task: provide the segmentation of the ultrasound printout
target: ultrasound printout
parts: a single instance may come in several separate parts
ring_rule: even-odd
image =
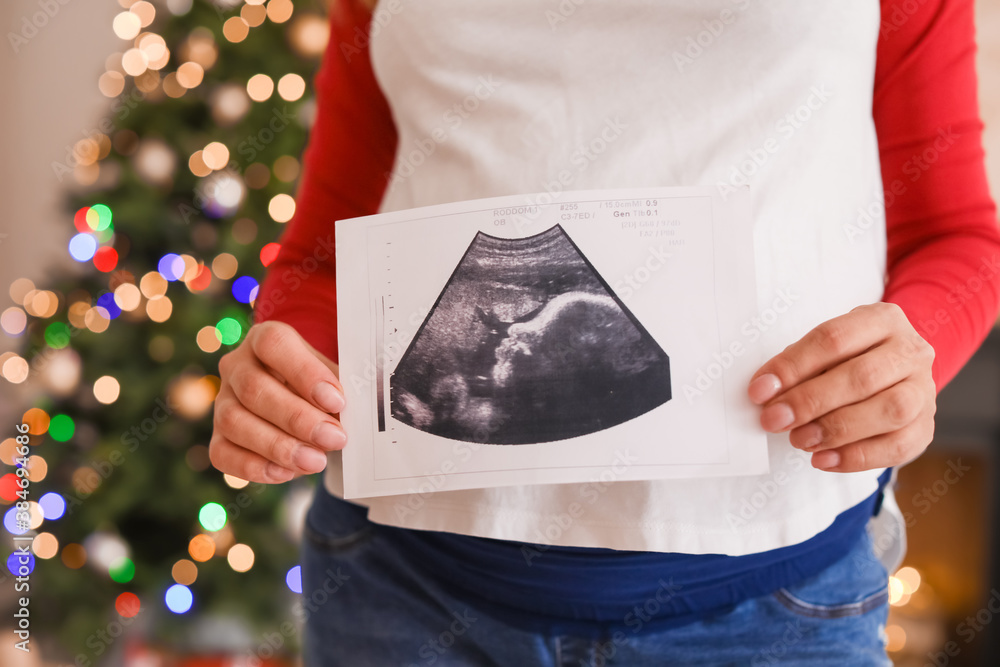
[[[341,417],[350,442],[343,452],[345,497],[354,498],[405,493],[526,484],[585,482],[613,464],[621,480],[760,474],[767,471],[766,441],[744,389],[762,359],[750,345],[729,353],[740,324],[755,315],[756,299],[748,192],[722,199],[711,188],[645,188],[499,197],[380,214],[336,222],[339,366],[348,404]]]

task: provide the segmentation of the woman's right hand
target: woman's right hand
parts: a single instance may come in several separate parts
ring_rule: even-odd
[[[324,469],[327,461],[326,452],[342,449],[347,439],[337,416],[344,405],[343,389],[338,378],[338,366],[310,345],[289,324],[270,321],[252,326],[242,344],[219,359],[221,384],[214,408],[213,432],[209,447],[210,460],[218,470],[246,480],[264,483],[281,483],[301,474],[315,473]]]

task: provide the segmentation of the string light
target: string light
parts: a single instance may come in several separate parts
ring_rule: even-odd
[[[233,282],[231,289],[233,295],[236,300],[242,303],[249,303],[256,298],[259,288],[258,282],[253,278],[249,276],[242,276]]]
[[[46,520],[56,520],[60,518],[64,515],[66,507],[65,501],[60,494],[53,492],[48,492],[40,497],[38,502],[41,509],[42,513]]]
[[[301,566],[297,565],[288,570],[285,579],[286,584],[292,592],[300,594],[302,593],[302,585]]]
[[[28,474],[28,479],[32,482],[39,482],[44,480],[47,475],[48,469],[48,464],[42,456],[38,455],[33,455],[29,457],[27,466]],[[47,518],[43,510],[42,512],[43,518]]]
[[[289,0],[270,0],[267,5],[267,16],[272,22],[280,24],[286,22],[291,18],[294,8],[293,3]]]
[[[226,39],[233,43],[238,43],[244,41],[249,34],[250,27],[247,21],[241,16],[235,16],[227,19],[223,25],[223,34]]]
[[[35,564],[35,559],[33,554],[29,553],[25,554],[16,550],[8,556],[7,563],[8,570],[15,576],[25,576],[33,572]]]
[[[227,517],[225,508],[218,503],[211,502],[203,505],[199,512],[199,522],[205,530],[213,532],[220,530],[226,525]]]
[[[189,588],[181,584],[174,584],[165,592],[165,604],[170,611],[176,614],[183,614],[190,610],[193,604],[193,596]]]
[[[44,532],[37,535],[32,542],[32,550],[37,557],[47,560],[53,558],[58,552],[58,540],[52,533]]]
[[[279,223],[284,223],[289,221],[294,215],[296,206],[295,201],[290,195],[282,193],[274,196],[270,201],[268,207],[268,211],[273,220]]]
[[[305,91],[306,85],[305,80],[299,75],[294,73],[290,73],[285,75],[278,80],[277,88],[279,95],[283,99],[290,102],[295,101],[301,98]]]
[[[133,311],[140,305],[141,301],[142,295],[138,287],[132,283],[123,283],[114,290],[113,297],[116,304],[124,311]]]
[[[226,345],[232,345],[238,342],[242,336],[242,328],[239,322],[233,318],[228,317],[220,320],[216,326],[216,333],[222,343]]]
[[[262,265],[265,267],[269,266],[276,258],[280,250],[280,244],[275,242],[271,242],[262,247],[259,254]]]
[[[212,261],[212,271],[220,280],[228,280],[234,276],[238,268],[238,262],[233,254],[227,253],[221,253]]]
[[[276,178],[281,181],[287,183],[295,180],[299,176],[300,166],[298,160],[291,156],[286,155],[278,158],[274,164],[274,173]]]
[[[27,321],[25,312],[20,308],[16,306],[12,306],[4,310],[0,317],[0,326],[9,336],[18,336],[24,331]]]
[[[257,102],[263,102],[270,98],[274,91],[274,82],[268,75],[260,73],[255,75],[250,78],[247,84],[247,92],[250,98]]]
[[[134,39],[139,33],[142,27],[141,19],[138,15],[127,11],[116,15],[113,21],[112,26],[114,32],[120,39],[127,40]]]
[[[216,547],[214,541],[206,535],[202,534],[194,537],[189,541],[188,551],[194,561],[201,562],[205,562],[209,560],[214,556]]]
[[[199,86],[203,80],[204,74],[204,69],[202,65],[196,62],[190,61],[179,66],[176,75],[176,79],[179,84],[188,90]]]
[[[50,417],[48,413],[40,408],[31,408],[22,415],[21,421],[28,426],[28,432],[33,435],[42,435],[49,429],[50,421]]]
[[[127,557],[118,557],[109,566],[108,570],[110,578],[117,583],[127,583],[133,579],[135,574],[135,566],[132,560]]]
[[[171,572],[172,577],[176,583],[189,586],[196,581],[198,574],[198,569],[196,564],[190,560],[186,559],[180,559],[173,564]]]
[[[241,489],[245,487],[249,484],[248,480],[242,479],[229,474],[224,474],[224,480],[226,484],[232,488],[237,489]]]
[[[255,555],[251,547],[245,544],[236,544],[230,548],[227,554],[227,560],[231,568],[237,572],[245,572],[251,569],[255,560]]]
[[[196,342],[199,348],[204,352],[209,353],[213,353],[217,351],[221,348],[221,342],[216,334],[216,327],[212,326],[205,326],[200,329],[196,337]]]
[[[7,380],[13,384],[18,384],[22,383],[27,379],[29,372],[29,367],[27,361],[14,353],[14,355],[5,360],[0,370],[0,374]]]
[[[120,394],[120,384],[113,376],[105,375],[95,381],[93,391],[95,398],[101,403],[106,405],[114,403],[118,398]]]
[[[137,615],[141,608],[140,599],[134,593],[128,592],[123,592],[116,598],[115,607],[116,611],[124,618],[131,618]]]
[[[71,569],[78,569],[83,567],[87,561],[87,554],[85,549],[82,545],[74,543],[70,543],[63,548],[61,558],[65,566]]]

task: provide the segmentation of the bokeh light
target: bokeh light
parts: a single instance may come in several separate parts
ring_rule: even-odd
[[[29,372],[29,367],[27,361],[23,358],[15,354],[5,359],[0,369],[0,374],[11,383],[15,384],[19,384],[23,382],[27,379]]]
[[[54,349],[61,349],[66,347],[69,343],[71,338],[69,327],[65,323],[59,322],[53,322],[46,327],[44,334],[44,338],[48,346]]]
[[[98,249],[94,254],[93,261],[95,268],[102,272],[108,273],[114,270],[117,266],[119,258],[117,251],[112,247],[106,246]]]
[[[165,592],[165,604],[170,611],[176,614],[183,614],[191,609],[193,602],[193,596],[189,588],[181,584],[174,584]]]
[[[282,193],[274,196],[270,201],[268,205],[268,211],[273,220],[279,223],[284,223],[289,221],[294,215],[296,206],[294,198],[287,194]]]
[[[48,462],[40,455],[33,455],[28,458],[27,470],[28,478],[31,482],[40,482],[44,480],[48,472]]]
[[[27,522],[19,525],[17,515],[18,510],[17,510],[16,506],[8,509],[4,516],[4,526],[7,531],[13,535],[22,535],[29,530]]]
[[[274,82],[267,74],[256,74],[249,79],[247,85],[247,92],[250,98],[257,102],[261,102],[265,101],[271,97],[274,91]]]
[[[302,593],[302,583],[301,566],[297,565],[288,570],[285,580],[288,587],[292,592],[300,594]]]
[[[231,317],[227,317],[220,320],[216,326],[216,333],[220,341],[226,345],[232,345],[238,342],[242,336],[242,327],[238,321]]]
[[[246,20],[238,15],[227,19],[223,25],[223,34],[226,39],[233,43],[238,43],[243,41],[248,36],[250,27]]]
[[[233,277],[238,269],[238,262],[233,254],[227,253],[221,253],[212,261],[212,270],[216,277],[223,280],[227,280]]]
[[[147,314],[152,321],[159,323],[165,322],[171,316],[173,308],[172,302],[169,297],[163,296],[148,299],[146,306]]]
[[[237,489],[241,489],[245,487],[249,484],[249,481],[229,474],[224,474],[224,480],[226,484],[232,488]]]
[[[59,545],[58,540],[52,533],[44,532],[37,535],[32,542],[32,550],[37,557],[44,559],[52,559],[58,552]]]
[[[46,520],[55,520],[60,518],[64,515],[66,507],[65,501],[60,494],[53,492],[48,492],[40,497],[38,503]]]
[[[140,282],[140,290],[147,299],[166,294],[168,283],[163,274],[158,271],[154,271],[144,275]],[[168,267],[173,267],[173,258],[166,263]],[[160,265],[164,264],[163,259],[160,259]],[[172,257],[178,257],[176,254]]]
[[[221,348],[221,342],[219,338],[216,334],[216,327],[212,326],[205,326],[200,329],[196,337],[196,341],[199,348],[204,352],[209,353],[213,353],[217,351]]]
[[[227,519],[226,510],[221,504],[212,502],[204,504],[199,512],[199,522],[205,530],[212,532],[220,530],[225,526]]]
[[[256,279],[249,276],[241,276],[234,281],[231,288],[232,293],[235,299],[242,303],[249,303],[255,299],[259,289],[259,285]]]
[[[300,99],[304,93],[306,88],[306,83],[302,76],[294,73],[290,73],[285,75],[278,80],[277,88],[279,95],[283,99],[290,102]]]
[[[35,564],[35,559],[33,554],[29,552],[23,552],[16,550],[7,557],[7,569],[15,576],[26,576],[33,572]]]
[[[141,606],[140,599],[134,593],[128,592],[123,592],[116,598],[115,605],[116,610],[123,618],[131,618],[135,616],[139,613]]]
[[[22,422],[28,426],[28,432],[33,435],[42,435],[49,429],[50,417],[48,413],[40,408],[31,408],[22,415]]]
[[[21,489],[18,476],[14,473],[8,473],[0,477],[0,499],[9,503],[18,500],[18,493]]]
[[[79,262],[87,262],[93,258],[97,250],[98,245],[97,240],[91,233],[79,233],[72,237],[69,243],[69,252],[73,259]]]
[[[192,538],[189,543],[188,550],[191,557],[194,561],[203,562],[210,560],[215,554],[215,542],[207,535],[201,534]]]
[[[107,292],[98,297],[95,308],[104,319],[113,320],[120,316],[122,311],[115,300],[114,293]]]
[[[16,306],[12,306],[4,310],[0,317],[0,326],[9,336],[16,336],[21,334],[25,329],[27,322],[26,314],[22,309]]]
[[[72,438],[75,431],[75,424],[73,419],[69,415],[59,414],[51,418],[48,431],[50,436],[54,440],[61,442],[65,442]]]
[[[183,276],[185,269],[185,264],[181,256],[174,253],[168,253],[161,258],[158,263],[158,270],[160,275],[168,281],[174,281],[178,280]],[[152,298],[148,294],[147,298]]]
[[[281,247],[279,243],[272,242],[265,245],[260,251],[260,258],[263,266],[267,267],[275,260]]]
[[[181,559],[174,563],[171,572],[172,576],[176,583],[189,586],[196,581],[198,574],[198,569],[196,564],[190,560],[186,559]]]
[[[135,574],[135,566],[132,560],[127,557],[118,557],[110,565],[108,569],[110,578],[117,583],[127,583],[133,579]]]
[[[65,566],[71,569],[78,569],[84,566],[87,560],[87,555],[86,551],[82,545],[74,543],[70,543],[65,546],[62,551],[61,558]]]
[[[120,383],[112,376],[105,375],[95,381],[93,391],[95,397],[101,404],[112,404],[117,400],[120,394]]]
[[[245,544],[235,544],[229,550],[227,554],[227,560],[231,568],[237,572],[245,572],[251,569],[255,560],[255,555],[251,547]]]
[[[128,282],[120,285],[114,290],[114,301],[123,311],[133,311],[138,307],[141,302],[142,295],[138,287],[132,283]]]

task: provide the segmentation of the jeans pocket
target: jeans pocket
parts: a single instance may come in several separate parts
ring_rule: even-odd
[[[866,530],[846,555],[816,575],[794,585],[780,589],[773,594],[774,598],[786,608],[796,614],[810,618],[831,619],[862,615],[888,604],[888,572],[875,554],[870,536]]]
[[[367,519],[368,508],[339,498],[328,493],[321,480],[317,484],[316,494],[306,516],[303,529],[303,536],[310,546],[329,554],[346,554],[360,548],[371,540],[375,533],[376,526]]]

